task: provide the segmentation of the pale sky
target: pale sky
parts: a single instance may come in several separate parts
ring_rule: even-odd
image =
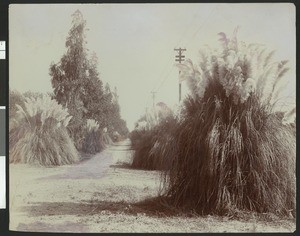
[[[87,22],[87,46],[90,52],[94,51],[99,59],[99,69],[101,79],[104,83],[108,82],[112,89],[115,85],[118,90],[121,115],[127,122],[127,126],[131,130],[137,120],[145,111],[146,107],[152,107],[152,96],[151,91],[156,91],[155,102],[163,102],[172,108],[178,103],[178,69],[174,66],[175,48],[179,47],[186,48],[185,56],[197,62],[198,51],[207,44],[213,47],[218,45],[218,32],[224,32],[230,36],[237,25],[241,27],[237,39],[250,43],[259,43],[264,44],[271,50],[275,49],[278,60],[289,60],[290,71],[286,77],[290,83],[286,92],[295,102],[296,86],[296,63],[295,8],[293,4],[283,3],[254,4],[200,4],[38,4],[10,5],[9,12],[9,72],[10,88],[23,92],[27,91],[52,92],[49,73],[49,67],[52,61],[57,63],[65,51],[65,41],[71,26],[71,16],[78,8],[82,13],[84,18]],[[183,84],[183,93],[188,92]]]

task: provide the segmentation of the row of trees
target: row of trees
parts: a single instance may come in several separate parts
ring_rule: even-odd
[[[69,113],[73,117],[68,128],[71,136],[75,142],[77,148],[82,140],[82,123],[88,119],[92,119],[98,122],[100,130],[106,127],[111,136],[116,132],[125,137],[128,133],[125,121],[121,119],[117,93],[116,88],[112,92],[108,83],[104,87],[102,82],[99,77],[99,73],[97,69],[98,61],[97,55],[93,52],[91,56],[88,55],[88,50],[86,46],[86,23],[81,12],[78,9],[73,15],[72,26],[66,41],[66,46],[67,50],[58,63],[52,63],[50,67],[50,73],[52,86],[54,90],[54,96],[58,103],[68,108]]]
[[[99,73],[97,69],[98,61],[96,54],[89,55],[85,39],[86,23],[80,11],[78,10],[71,16],[73,17],[72,26],[66,41],[66,51],[58,63],[52,63],[50,66],[51,83],[53,88],[53,92],[47,94],[28,92],[22,94],[16,91],[10,91],[9,111],[10,123],[9,129],[10,155],[10,162],[34,163],[45,166],[70,164],[80,160],[80,152],[92,154],[96,153],[102,150],[106,145],[112,143],[111,138],[119,138],[127,136],[128,132],[125,121],[121,119],[117,93],[116,88],[112,91],[107,83],[104,87],[102,82],[99,77]]]

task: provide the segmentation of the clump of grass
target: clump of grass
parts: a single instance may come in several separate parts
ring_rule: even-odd
[[[296,144],[295,135],[292,128],[276,114],[276,103],[280,89],[279,85],[287,69],[285,60],[277,63],[272,61],[272,54],[260,46],[237,43],[236,38],[229,39],[222,33],[223,50],[219,53],[215,51],[201,53],[199,67],[188,59],[180,68],[191,89],[191,96],[185,100],[179,123],[173,135],[173,142],[169,142],[166,147],[173,156],[171,168],[166,172],[165,181],[166,195],[176,207],[190,208],[200,213],[232,214],[236,211],[245,210],[259,212],[268,212],[281,215],[295,213],[296,198],[295,173]]]
[[[85,138],[83,142],[82,149],[83,152],[86,153],[90,154],[94,154],[99,152],[105,148],[105,145],[102,134],[99,129],[99,123],[92,119],[87,119],[86,124],[86,131],[87,133]]]
[[[165,148],[168,142],[172,142],[172,129],[174,129],[174,124],[176,124],[176,119],[171,115],[161,120],[158,124],[150,128],[145,128],[134,130],[131,134],[131,143],[132,147],[135,151],[133,158],[132,167],[134,168],[150,170],[165,170],[169,168],[170,164],[170,155],[167,154],[168,149]]]
[[[155,168],[155,162],[154,157],[150,152],[151,149],[155,142],[156,136],[157,131],[153,129],[151,130],[146,130],[134,131],[134,133],[131,137],[131,141],[134,138],[132,137],[137,138],[133,143],[132,147],[135,151],[133,156],[133,160],[131,166],[132,168],[150,170],[154,170]]]
[[[175,142],[174,141],[174,132],[177,128],[177,118],[172,114],[171,114],[161,119],[159,123],[155,128],[157,131],[157,135],[155,136],[155,140],[154,144],[151,148],[149,154],[152,155],[157,167],[155,168],[158,170],[168,170],[170,167],[172,163],[172,158],[174,154],[174,149],[169,150],[168,146]]]
[[[31,97],[26,97],[23,106],[16,104],[17,108],[14,127],[9,131],[9,154],[11,163],[27,163],[36,164],[44,166],[53,166],[73,163],[79,160],[78,154],[66,128],[71,118],[66,110],[54,100],[52,100],[48,95],[35,98]]]

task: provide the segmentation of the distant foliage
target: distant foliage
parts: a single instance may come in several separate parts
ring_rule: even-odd
[[[294,109],[284,115],[283,119],[276,114],[275,105],[282,87],[284,75],[288,69],[286,65],[287,61],[274,62],[272,58],[273,52],[268,52],[263,46],[254,44],[247,45],[237,41],[235,33],[230,40],[224,33],[220,33],[223,48],[221,52],[208,49],[200,52],[200,63],[196,64],[189,60],[179,66],[182,78],[187,80],[192,95],[184,101],[179,123],[173,134],[173,142],[167,142],[166,152],[172,160],[172,165],[165,178],[166,195],[175,207],[187,207],[202,213],[232,214],[240,210],[248,210],[260,212],[271,212],[277,214],[284,214],[295,213],[296,199],[295,173],[296,143],[295,134],[287,122],[295,113]]]
[[[17,110],[13,120],[15,123],[14,127],[10,129],[9,138],[10,150],[9,148],[10,162],[15,163],[32,163],[47,166],[70,164],[78,161],[78,154],[72,141],[69,136],[66,128],[71,118],[68,111],[48,96],[45,95],[37,98],[31,97],[26,97],[23,105],[15,104]]]
[[[121,136],[126,137],[129,133],[126,122],[121,118],[120,111],[119,98],[118,93],[116,88],[115,86],[114,91],[111,91],[110,86],[106,83],[105,90],[105,95],[107,102],[108,106],[107,104],[105,111],[105,118],[103,121],[104,126],[108,128],[108,132],[111,138],[112,137],[114,132],[118,132]]]

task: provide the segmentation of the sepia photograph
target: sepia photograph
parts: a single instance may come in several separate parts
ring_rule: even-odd
[[[291,3],[154,3],[119,4],[9,4],[9,89],[8,126],[9,159],[9,230],[22,232],[91,233],[148,233],[295,232],[296,228],[296,16],[295,5]]]

